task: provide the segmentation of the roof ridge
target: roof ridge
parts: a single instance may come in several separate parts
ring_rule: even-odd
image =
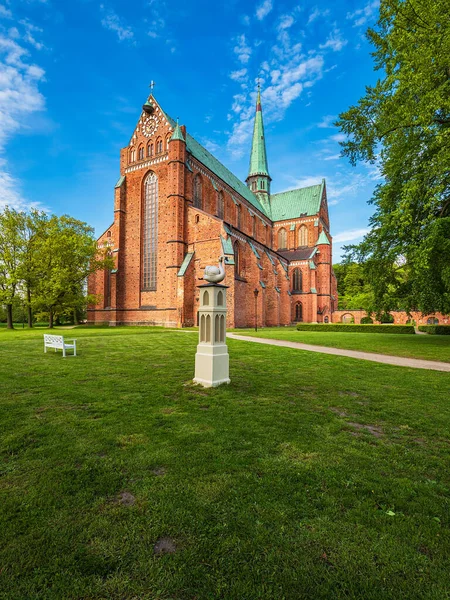
[[[270,195],[271,197],[286,193],[293,192],[301,190],[305,190],[316,187],[322,187],[323,183],[323,182],[320,183],[302,187],[295,188],[274,193]]]
[[[264,215],[270,219],[271,218],[260,202],[255,194],[248,188],[246,184],[242,181],[216,157],[210,152],[196,139],[192,135],[186,131],[186,138],[187,150],[191,152],[195,158],[216,175],[220,179],[221,179],[241,196],[249,202]],[[237,184],[240,190],[235,187],[232,183],[225,180],[209,166],[202,161],[200,157],[196,156],[195,154],[189,146],[191,141],[199,146],[203,152],[220,166],[230,178],[233,181]],[[167,119],[172,127],[176,127],[176,122],[162,109],[161,109]]]

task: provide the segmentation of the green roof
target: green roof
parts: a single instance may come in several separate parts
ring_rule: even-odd
[[[187,253],[184,258],[183,262],[178,273],[178,277],[184,276],[185,273],[189,265],[194,254],[195,253]]]
[[[315,270],[316,268],[315,263],[312,261],[310,261],[309,264],[309,266],[311,270]]]
[[[221,236],[221,240],[223,252],[223,254],[234,255],[234,251],[231,238],[226,239]]]
[[[117,182],[115,186],[115,188],[120,188],[124,182],[125,180],[125,176],[121,176]]]
[[[323,229],[316,243],[316,247],[318,245],[324,244],[325,245],[330,245],[330,242],[324,230]]]
[[[248,241],[248,243],[250,246],[252,251],[258,260],[259,258],[260,260],[260,256],[257,250],[251,241]]]
[[[268,170],[266,151],[261,103],[260,91],[258,89],[253,135],[248,177],[255,175],[269,175]]]
[[[319,211],[325,182],[323,179],[321,184],[274,194],[270,196],[271,212],[271,217],[273,221],[278,221],[301,217],[302,216],[311,216],[316,215]]]
[[[223,181],[238,193],[263,214],[267,214],[258,199],[245,184],[223,165],[219,161],[188,133],[186,133],[186,148],[189,153]],[[176,128],[176,123],[165,111],[164,114],[172,127]]]

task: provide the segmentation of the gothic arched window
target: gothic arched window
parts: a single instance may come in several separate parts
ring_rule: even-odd
[[[299,301],[295,306],[295,321],[302,321],[303,319],[303,314],[302,305]]]
[[[286,249],[287,247],[287,237],[286,230],[282,227],[278,232],[278,248],[281,249]]]
[[[241,205],[237,205],[236,207],[237,221],[237,228],[240,229],[241,229]]]
[[[203,199],[202,180],[201,176],[197,173],[194,178],[193,187],[193,201],[194,207],[198,208],[203,209]]]
[[[298,246],[307,246],[308,244],[308,231],[306,226],[304,225],[303,225],[299,228],[298,233]]]
[[[136,158],[136,152],[135,148],[131,148],[130,151],[130,162],[135,162]]]
[[[224,195],[222,190],[221,189],[218,193],[217,202],[217,216],[221,219],[225,218],[224,217]]]
[[[157,257],[158,193],[158,181],[157,176],[153,173],[149,173],[144,181],[143,200],[143,248],[142,265],[143,263],[142,273],[143,289],[150,291],[156,290],[157,284]]]
[[[257,226],[256,217],[254,216],[251,217],[252,221],[252,235],[255,240],[257,236]]]
[[[139,160],[145,159],[144,158],[144,146],[140,146],[139,149]]]
[[[151,144],[150,141],[147,145],[147,157],[151,157],[153,154],[153,144]]]
[[[302,291],[302,273],[300,269],[299,268],[295,268],[293,272],[293,291]]]
[[[236,240],[233,247],[234,251],[235,272],[235,277],[240,277],[241,264],[240,263],[240,251],[239,244]]]

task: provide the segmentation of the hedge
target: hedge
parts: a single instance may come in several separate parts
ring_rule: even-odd
[[[419,331],[420,331],[435,335],[450,335],[450,325],[421,325],[418,327]]]
[[[316,331],[358,333],[378,333],[401,334],[415,334],[414,326],[410,325],[399,325],[383,324],[379,325],[365,324],[345,324],[341,323],[327,324],[304,324],[302,323],[297,325],[297,330],[302,331]]]

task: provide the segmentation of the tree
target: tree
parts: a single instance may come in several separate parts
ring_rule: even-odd
[[[374,47],[375,68],[384,72],[374,87],[367,87],[365,96],[356,105],[340,115],[337,124],[349,138],[342,143],[343,153],[353,165],[359,161],[378,162],[383,180],[377,187],[371,200],[376,210],[370,221],[371,230],[359,245],[346,247],[347,261],[356,260],[364,263],[365,273],[374,290],[376,306],[390,311],[392,296],[401,302],[406,310],[418,309],[425,313],[435,311],[450,312],[450,12],[449,0],[381,0],[379,19],[375,28],[368,31],[368,36]]]
[[[20,271],[24,253],[24,246],[23,231],[26,214],[7,207],[0,214],[0,303],[6,306],[7,328],[13,330],[13,306],[21,281]]]
[[[32,296],[40,278],[45,275],[40,267],[39,256],[39,250],[42,240],[46,237],[49,219],[45,212],[32,209],[29,214],[26,214],[23,220],[23,226],[22,235],[24,246],[24,251],[19,271],[19,275],[23,283],[24,288],[25,301],[27,312],[28,327],[33,327],[32,310]]]
[[[366,277],[363,266],[357,263],[349,263],[334,265],[333,268],[337,277],[338,287],[339,309],[362,309],[370,313],[375,311],[374,298],[373,290]]]
[[[98,270],[113,267],[113,259],[107,255],[106,249],[98,249],[93,229],[86,224],[68,216],[57,217],[53,215],[48,221],[46,226],[45,235],[41,235],[37,244],[35,258],[39,266],[33,300],[33,307],[48,312],[49,318],[49,328],[53,327],[55,316],[68,310],[80,308],[92,300],[87,295],[85,282],[90,274]]]

